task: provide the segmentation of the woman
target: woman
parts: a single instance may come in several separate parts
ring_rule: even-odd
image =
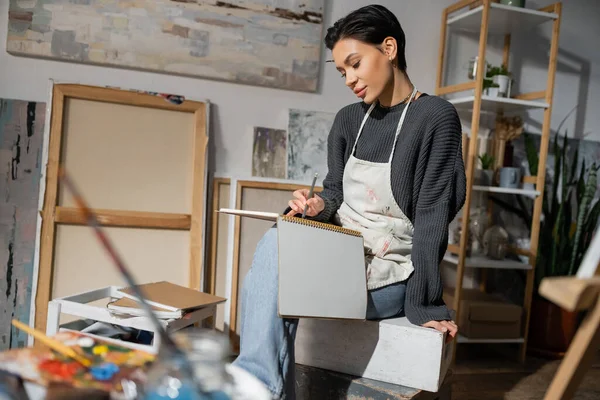
[[[331,50],[336,67],[347,85],[362,101],[346,106],[337,113],[328,140],[328,173],[323,182],[324,191],[308,200],[306,190],[297,190],[286,211],[288,215],[300,214],[308,204],[307,216],[316,220],[334,223],[361,231],[365,240],[368,295],[367,319],[395,318],[404,312],[411,323],[433,328],[455,337],[457,329],[442,299],[442,286],[439,265],[447,246],[448,224],[464,204],[466,183],[461,151],[461,123],[453,106],[443,99],[418,92],[406,74],[405,35],[396,17],[383,6],[371,5],[357,10],[336,22],[327,32],[325,44]],[[277,314],[277,242],[275,229],[270,229],[258,244],[251,269],[245,279],[242,296],[241,351],[236,363],[262,380],[277,398],[294,398],[294,342],[298,320],[279,318]]]

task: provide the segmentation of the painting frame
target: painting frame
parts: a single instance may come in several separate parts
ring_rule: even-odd
[[[48,146],[44,156],[40,198],[40,215],[41,227],[36,239],[39,252],[36,256],[37,268],[35,302],[35,328],[45,332],[48,304],[52,296],[54,277],[54,262],[57,228],[61,226],[79,226],[87,224],[84,216],[73,207],[59,205],[59,194],[58,171],[63,153],[63,123],[68,120],[66,109],[67,101],[73,99],[85,101],[134,107],[138,109],[161,110],[189,115],[194,125],[190,133],[192,142],[190,159],[192,168],[189,172],[192,184],[189,214],[109,209],[94,209],[102,226],[109,228],[122,228],[176,231],[189,231],[189,263],[188,267],[189,287],[200,289],[202,282],[205,225],[207,152],[209,102],[184,100],[175,104],[161,95],[115,88],[108,88],[75,84],[61,83],[52,85],[51,96],[51,122],[46,138]]]
[[[172,75],[301,92],[316,93],[320,86],[322,63],[322,40],[326,0],[292,0],[286,8],[267,0],[189,1],[175,1],[159,0],[150,6],[124,7],[116,0],[110,0],[99,5],[63,0],[55,0],[49,5],[32,0],[33,5],[27,8],[21,6],[18,0],[10,0],[6,50],[11,55]]]

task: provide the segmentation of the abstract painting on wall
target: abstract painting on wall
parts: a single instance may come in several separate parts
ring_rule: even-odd
[[[10,0],[7,45],[7,51],[14,55],[38,57],[89,64],[129,68],[299,91],[316,92],[319,71],[324,0],[139,0],[131,1],[109,0],[98,1],[84,0]]]
[[[335,113],[320,112],[291,109],[289,113],[288,132],[288,179],[309,182],[311,182],[315,173],[319,173],[319,181],[325,178],[327,171],[327,139],[335,118]]]
[[[41,163],[45,114],[45,104],[25,101],[0,99],[0,174],[2,181],[2,195],[0,199],[0,278],[0,344],[0,350],[27,346],[27,335],[11,326],[11,319],[15,318],[24,323],[29,323],[34,275],[34,260]]]
[[[254,133],[252,167],[252,176],[286,179],[287,152],[287,138],[286,131],[276,129],[261,127],[254,127]]]

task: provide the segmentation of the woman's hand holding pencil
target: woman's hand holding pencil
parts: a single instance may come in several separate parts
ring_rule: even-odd
[[[293,194],[295,199],[289,201],[289,205],[291,209],[287,214],[288,216],[292,216],[297,213],[302,213],[302,218],[309,216],[316,216],[325,208],[324,200],[320,197],[314,195],[314,190],[317,178],[319,173],[315,173],[310,189],[311,190],[303,189],[296,190]]]
[[[324,200],[315,193],[312,198],[309,198],[309,189],[299,189],[293,192],[294,199],[290,200],[288,204],[291,209],[291,211],[286,215],[291,216],[297,213],[303,213],[306,205],[307,207],[306,211],[306,216],[314,217],[320,213],[325,207]]]

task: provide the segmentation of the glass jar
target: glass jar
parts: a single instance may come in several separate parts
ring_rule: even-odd
[[[477,207],[471,210],[471,214],[469,220],[469,230],[472,236],[472,253],[476,255],[480,255],[484,253],[483,238],[485,232],[489,225],[489,219],[487,209],[483,207]]]
[[[457,245],[460,244],[461,237],[463,232],[462,231],[462,217],[458,217],[453,225],[453,230],[452,235],[453,239],[452,242]],[[468,232],[466,247],[466,257],[470,257],[472,252],[472,248],[473,236],[471,231],[467,228]]]
[[[494,225],[487,229],[484,235],[484,239],[483,240],[485,255],[490,258],[500,260],[504,259],[507,253],[508,247],[509,237],[508,233],[505,229],[498,225]]]
[[[473,81],[476,77],[477,73],[477,68],[478,56],[476,56],[469,59],[468,74],[468,78]]]
[[[226,369],[226,358],[229,348],[227,339],[223,334],[210,330],[195,330],[188,332],[184,331],[174,334],[173,339],[184,353],[179,355],[166,351],[162,346],[154,363],[148,372],[146,382],[143,389],[143,399],[150,400],[169,399],[204,400],[232,400],[233,386],[233,380]],[[191,374],[186,370],[184,356],[186,357],[192,369]]]

